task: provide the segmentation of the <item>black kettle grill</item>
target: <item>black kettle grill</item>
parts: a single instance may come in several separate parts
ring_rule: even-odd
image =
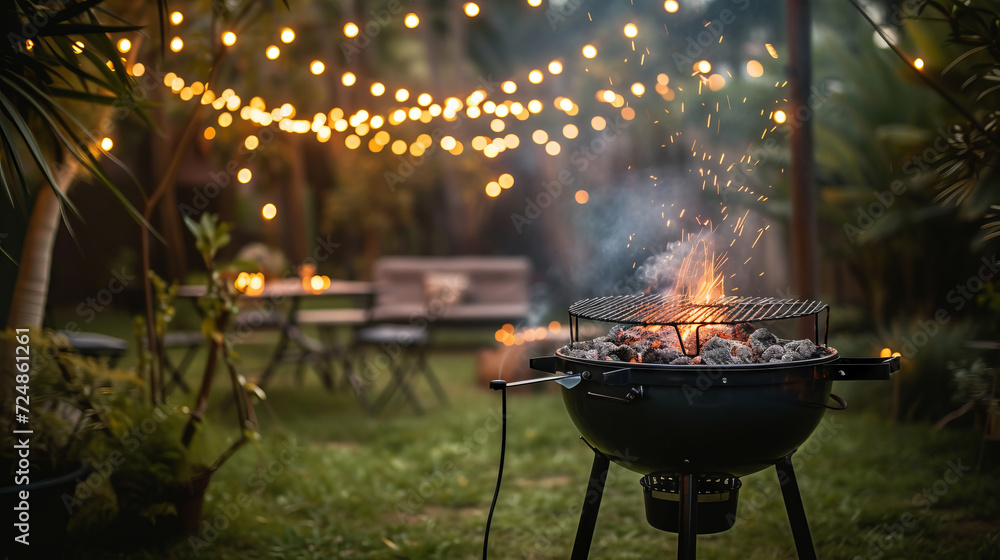
[[[899,367],[899,358],[844,358],[828,347],[824,356],[814,359],[769,363],[710,365],[677,365],[622,362],[571,357],[557,350],[556,355],[530,359],[530,367],[555,376],[516,383],[493,382],[490,387],[498,389],[551,379],[563,386],[561,393],[571,419],[595,455],[571,559],[587,559],[610,461],[641,474],[647,521],[658,529],[678,533],[678,559],[695,559],[697,534],[722,532],[734,526],[741,477],[772,466],[776,468],[799,559],[816,558],[790,457],[818,426],[827,409],[843,410],[847,403],[830,392],[833,380],[887,380]],[[750,323],[796,318],[812,318],[819,347],[819,313],[826,311],[823,348],[827,341],[830,307],[818,302],[785,299],[722,297],[709,304],[697,304],[678,296],[636,295],[595,298],[581,301],[570,307],[570,334],[575,343],[579,336],[579,318],[628,325],[658,325],[677,329],[678,340],[682,340],[680,327],[695,326],[695,354],[700,350],[702,326]]]

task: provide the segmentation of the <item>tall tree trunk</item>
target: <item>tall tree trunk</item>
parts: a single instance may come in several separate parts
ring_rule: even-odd
[[[55,171],[56,184],[49,188],[44,186],[39,189],[31,214],[19,264],[19,269],[14,291],[12,304],[8,320],[8,328],[20,328],[41,329],[50,280],[52,252],[60,224],[60,208],[58,198],[53,189],[57,188],[67,194],[81,165],[72,155],[67,154],[62,163]]]

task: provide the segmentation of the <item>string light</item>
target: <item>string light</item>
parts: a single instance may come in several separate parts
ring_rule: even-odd
[[[407,89],[401,88],[396,91],[395,96],[396,101],[401,102],[405,102],[409,97],[409,93]]]
[[[563,66],[561,62],[557,60],[552,60],[548,66],[548,70],[551,74],[556,75],[560,74],[563,70]]]
[[[238,171],[237,178],[239,182],[245,184],[249,182],[252,178],[252,173],[248,168],[243,168]]]
[[[182,39],[179,37],[174,37],[169,44],[170,48],[173,52],[178,52],[183,49],[184,44]]]
[[[634,38],[638,35],[638,30],[636,24],[630,23],[624,26],[623,31],[626,37],[630,38]]]
[[[118,41],[117,46],[118,50],[122,53],[127,53],[131,48],[131,44],[130,40],[126,38],[123,38]]]
[[[916,69],[920,70],[924,68],[924,62],[922,58],[917,58],[913,61],[913,65]]]
[[[262,208],[262,215],[265,220],[272,220],[276,215],[277,211],[275,205],[271,203],[266,203]]]
[[[780,124],[786,122],[787,116],[785,112],[781,110],[776,110],[773,115],[773,119],[775,123]]]
[[[271,45],[266,48],[265,55],[268,59],[272,60],[276,59],[280,54],[280,48],[274,45]]]
[[[467,2],[464,6],[464,13],[469,17],[475,17],[480,13],[480,9],[478,5],[474,2]]]
[[[225,31],[222,36],[222,41],[226,46],[230,46],[234,45],[237,40],[236,34],[231,31]]]
[[[182,13],[178,11],[175,11],[171,13],[169,18],[171,23],[176,26],[183,22],[184,17]]]
[[[404,21],[404,25],[408,28],[416,28],[419,24],[419,17],[414,13],[410,13],[405,16]]]
[[[351,72],[345,72],[342,76],[341,80],[343,85],[348,86],[348,87],[353,86],[356,82],[356,76]]]
[[[371,85],[370,89],[372,96],[380,96],[384,94],[386,89],[384,85],[380,82],[376,82]]]
[[[101,148],[105,151],[111,150],[114,144],[111,138],[107,137],[104,137],[101,142]]]
[[[582,47],[582,53],[585,58],[592,59],[596,57],[597,53],[597,49],[593,45],[589,44]]]
[[[280,34],[280,39],[282,42],[287,44],[292,42],[295,38],[295,32],[291,28],[283,28]]]
[[[679,3],[675,0],[666,0],[664,4],[664,9],[669,13],[676,13],[679,8]]]
[[[348,22],[344,27],[344,35],[349,38],[352,38],[357,36],[359,32],[359,28],[354,22]]]

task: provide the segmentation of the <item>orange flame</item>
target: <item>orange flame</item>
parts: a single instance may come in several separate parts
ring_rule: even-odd
[[[720,269],[727,259],[726,254],[716,255],[710,239],[699,239],[691,251],[683,260],[680,267],[676,284],[671,294],[683,296],[690,302],[694,304],[707,304],[724,295],[724,276]],[[694,349],[696,329],[700,326],[696,324],[678,325],[682,343],[686,348]]]

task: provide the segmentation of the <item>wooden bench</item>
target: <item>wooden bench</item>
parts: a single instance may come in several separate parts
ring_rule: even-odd
[[[373,268],[373,278],[375,286],[374,304],[371,310],[371,320],[376,323],[401,323],[423,326],[486,326],[497,328],[504,323],[517,323],[527,318],[530,306],[529,297],[530,261],[525,257],[384,257],[375,261]]]

